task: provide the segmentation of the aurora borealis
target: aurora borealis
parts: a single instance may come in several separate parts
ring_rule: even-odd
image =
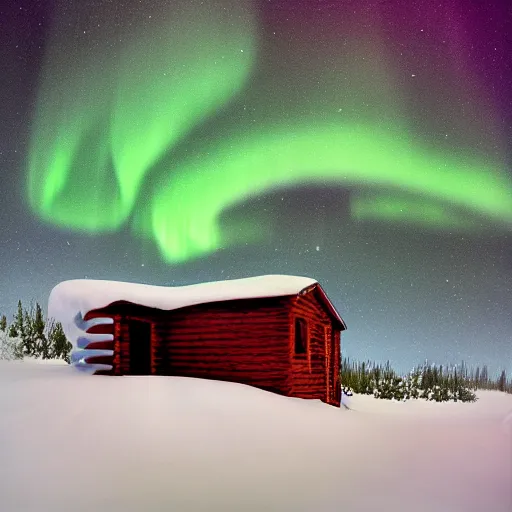
[[[355,218],[374,217],[453,229],[470,228],[473,220],[509,231],[512,227],[512,184],[504,166],[495,161],[491,150],[487,158],[456,148],[430,148],[418,137],[410,137],[407,117],[394,99],[406,95],[391,67],[382,65],[383,54],[374,35],[361,51],[354,42],[343,52],[331,50],[335,70],[317,70],[319,81],[325,80],[328,101],[310,100],[311,86],[303,85],[304,95],[290,105],[283,120],[273,113],[251,123],[239,119],[226,134],[194,146],[193,155],[172,158],[176,146],[223,107],[229,116],[229,104],[236,95],[252,97],[250,78],[256,60],[265,60],[265,51],[257,46],[257,20],[250,2],[214,2],[216,9],[207,3],[184,0],[160,11],[159,20],[149,33],[134,33],[117,52],[105,52],[102,44],[92,48],[88,37],[77,47],[74,62],[63,68],[63,54],[70,59],[65,27],[69,26],[69,14],[55,21],[55,40],[49,45],[32,136],[29,163],[29,204],[43,219],[68,229],[96,233],[118,229],[133,216],[138,217],[136,202],[145,178],[152,172],[166,176],[151,188],[146,220],[134,231],[154,240],[165,260],[173,264],[226,247],[217,221],[224,209],[267,191],[296,184],[323,182],[373,190],[371,202],[361,200],[355,192],[351,200]],[[366,52],[375,72],[355,95],[348,85],[340,86],[350,67],[351,52]],[[357,113],[369,98],[385,104],[367,119],[359,119]],[[277,106],[283,103],[286,91],[270,88],[264,102]],[[413,199],[396,201],[391,193],[379,199],[379,188],[388,188]],[[346,95],[354,95],[356,102],[348,116],[343,113]],[[481,139],[487,139],[490,128],[483,125]],[[304,114],[306,105],[314,112]],[[237,242],[245,242],[243,234]]]
[[[493,361],[512,341],[510,333],[512,199],[510,70],[506,4],[499,2],[469,8],[460,0],[437,4],[423,0],[412,8],[406,1],[331,2],[327,1],[186,0],[134,2],[47,0],[36,8],[26,2],[9,6],[14,31],[5,36],[12,76],[28,77],[18,91],[5,85],[21,103],[23,149],[8,171],[21,191],[19,200],[41,238],[58,239],[74,256],[61,263],[66,270],[54,280],[90,276],[170,285],[266,273],[310,274],[321,282],[346,318],[357,355],[381,358],[387,353],[378,327],[389,318],[402,318],[392,345],[405,359],[429,357],[428,319],[439,315],[452,359],[486,354],[486,343],[499,346],[488,358]],[[28,30],[32,43],[22,48],[30,68],[16,67],[18,35]],[[453,294],[435,286],[438,272],[442,283],[460,282]],[[399,288],[408,274],[423,284]],[[47,251],[51,264],[62,256],[53,248]],[[14,221],[9,231],[16,234],[25,221]],[[481,340],[477,331],[486,324],[493,325]],[[469,323],[463,304],[467,303],[473,319]],[[350,309],[362,314],[350,322]],[[434,354],[443,354],[440,339]],[[314,206],[304,206],[304,193]]]
[[[183,138],[198,121],[215,111],[242,87],[250,71],[253,58],[252,26],[247,6],[238,1],[224,2],[229,11],[240,10],[239,25],[226,23],[224,10],[211,11],[205,3],[186,0],[176,3],[149,34],[135,34],[117,51],[105,54],[104,45],[99,45],[90,52],[90,39],[77,46],[73,62],[69,62],[69,51],[62,28],[68,26],[69,18],[66,14],[55,22],[56,41],[50,43],[46,75],[40,90],[40,101],[36,113],[33,143],[30,151],[28,191],[31,205],[44,218],[61,226],[92,232],[108,231],[118,228],[131,213],[143,179],[165,152]],[[107,8],[103,16],[112,18]],[[168,30],[171,24],[179,30]]]

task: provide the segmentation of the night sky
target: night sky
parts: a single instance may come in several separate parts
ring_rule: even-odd
[[[12,318],[17,301],[46,303],[52,287],[63,280],[85,277],[172,286],[274,273],[313,277],[319,281],[349,326],[341,339],[344,356],[391,362],[401,370],[427,359],[443,364],[465,362],[512,371],[512,4],[507,0],[388,1],[282,0],[54,0],[0,1],[0,311]]]

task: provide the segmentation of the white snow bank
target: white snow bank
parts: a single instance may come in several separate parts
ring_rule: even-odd
[[[350,409],[363,414],[398,417],[402,420],[404,416],[413,416],[417,418],[423,418],[447,420],[452,418],[469,419],[488,419],[492,418],[497,419],[505,417],[508,412],[512,411],[512,395],[496,391],[484,390],[476,390],[478,400],[474,402],[438,402],[421,399],[411,399],[404,402],[380,399],[376,399],[371,395],[355,395],[355,397],[345,397],[344,402]]]
[[[286,398],[239,384],[173,377],[94,377],[77,374],[70,367],[25,364],[21,362],[0,362],[0,511],[46,512],[72,511],[233,511],[326,512],[378,510],[382,511],[449,512],[511,512],[511,438],[498,419],[512,409],[512,396],[504,395],[499,400],[491,393],[482,393],[480,405],[460,404],[469,408],[467,415],[444,422],[436,407],[428,407],[420,414],[394,414],[415,403],[396,404],[355,395],[351,400],[352,411],[337,409],[318,402]]]
[[[23,362],[27,363],[38,364],[49,365],[64,366],[62,365],[68,366],[68,364],[65,360],[61,359],[46,359],[34,357],[29,357],[26,356],[23,358]]]

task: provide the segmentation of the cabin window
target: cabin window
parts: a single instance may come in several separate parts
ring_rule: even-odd
[[[295,318],[295,340],[294,347],[295,355],[303,355],[307,354],[307,347],[308,343],[307,334],[307,324],[305,319],[301,318]]]

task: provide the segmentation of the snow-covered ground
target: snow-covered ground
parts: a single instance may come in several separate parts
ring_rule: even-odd
[[[243,385],[186,378],[87,376],[64,364],[0,361],[0,511],[5,512],[131,511],[344,512],[377,510],[384,512],[510,512],[512,508],[512,423],[502,421],[512,410],[512,396],[493,392],[478,392],[479,401],[473,404],[440,404],[417,401],[397,403],[357,395],[350,398],[350,410],[333,408],[319,402],[285,398]]]

